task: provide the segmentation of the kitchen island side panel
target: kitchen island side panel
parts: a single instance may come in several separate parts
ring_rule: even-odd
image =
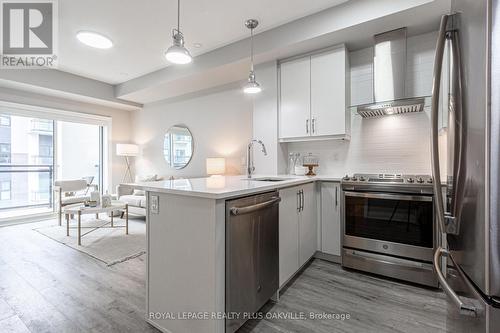
[[[184,317],[194,313],[222,313],[224,308],[224,220],[220,202],[213,199],[183,196],[156,192],[148,192],[147,236],[147,321],[164,332],[178,333],[187,332],[224,332],[224,321],[220,319],[188,319]],[[153,195],[158,197],[158,208],[156,213],[151,207]]]

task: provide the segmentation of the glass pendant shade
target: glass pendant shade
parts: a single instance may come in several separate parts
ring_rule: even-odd
[[[166,50],[165,55],[167,61],[176,64],[187,64],[192,61],[192,57],[190,53],[184,46],[184,38],[182,33],[180,30],[180,0],[177,0],[177,28],[172,30],[173,45]]]
[[[260,84],[256,81],[254,72],[252,71],[251,70],[247,83],[243,86],[244,93],[249,94],[253,94],[261,92],[262,88],[261,90]]]
[[[184,40],[182,34],[174,29],[173,38],[173,45],[165,52],[165,56],[168,61],[175,64],[187,64],[192,61],[192,57],[190,53],[184,46]]]
[[[253,94],[260,93],[262,89],[261,89],[260,85],[256,80],[254,69],[254,62],[253,55],[254,51],[253,44],[253,30],[258,26],[259,22],[254,19],[249,19],[245,22],[245,26],[250,29],[251,35],[251,47],[250,51],[251,67],[249,74],[247,83],[244,85],[243,89],[244,93],[249,94]]]

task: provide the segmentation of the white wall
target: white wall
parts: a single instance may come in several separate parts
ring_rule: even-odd
[[[266,156],[259,152],[255,152],[254,157],[255,165],[257,174],[277,174],[286,172],[286,155],[285,146],[278,143],[278,103],[277,99],[278,93],[278,82],[277,61],[272,61],[267,63],[261,64],[255,67],[257,80],[262,85],[262,92],[254,97],[253,114],[253,137],[263,141],[267,149],[268,155]]]
[[[74,101],[50,96],[35,94],[35,93],[5,88],[0,88],[0,100],[4,101],[65,110],[112,117],[112,132],[110,136],[112,146],[111,157],[111,181],[108,190],[113,194],[115,186],[119,184],[125,171],[125,164],[122,157],[116,156],[115,151],[116,143],[131,141],[131,130],[130,123],[131,111],[127,111],[93,104]]]
[[[226,164],[227,174],[238,174],[242,173],[245,160],[245,148],[252,135],[252,101],[250,97],[244,95],[240,87],[179,101],[165,101],[146,104],[142,110],[133,113],[132,121],[133,127],[133,141],[141,146],[141,156],[135,159],[135,169],[139,175],[156,174],[163,176],[198,177],[206,175],[205,162],[206,157],[226,157]],[[192,133],[194,140],[194,155],[188,166],[180,170],[171,169],[167,165],[162,153],[164,135],[170,127],[179,124],[186,125]]]

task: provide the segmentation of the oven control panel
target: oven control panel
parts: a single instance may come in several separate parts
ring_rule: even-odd
[[[342,179],[342,183],[358,183],[389,184],[408,184],[431,185],[433,181],[432,176],[428,175],[415,175],[393,174],[356,174],[350,175],[346,174]]]

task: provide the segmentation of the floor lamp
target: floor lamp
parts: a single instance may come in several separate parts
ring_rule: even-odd
[[[127,182],[127,176],[130,181],[128,182],[133,182],[133,180],[130,166],[130,162],[129,158],[132,157],[138,156],[139,152],[139,146],[134,144],[117,144],[116,147],[116,155],[119,156],[123,156],[125,157],[126,165],[126,170],[122,180],[122,184]]]

